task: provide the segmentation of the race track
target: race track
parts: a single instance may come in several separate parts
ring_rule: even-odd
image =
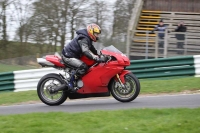
[[[113,98],[109,97],[110,98],[90,99],[69,100],[68,100],[63,104],[59,106],[49,106],[42,103],[32,104],[13,105],[11,106],[0,106],[0,115],[17,114],[22,114],[36,112],[66,112],[74,113],[78,112],[82,112],[98,110],[117,110],[121,109],[142,108],[195,108],[200,107],[200,94],[183,94],[181,95],[169,95],[149,96],[140,96],[133,101],[128,103],[122,103],[117,101]]]

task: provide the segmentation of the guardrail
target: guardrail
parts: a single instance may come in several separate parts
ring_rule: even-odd
[[[158,77],[177,76],[181,76],[185,75],[188,76],[199,75],[200,73],[200,56],[186,56],[182,57],[178,57],[164,58],[155,59],[141,60],[131,61],[131,64],[128,68],[127,66],[127,70],[129,70],[133,73],[139,78],[154,78]]]
[[[197,56],[183,56],[179,57],[161,58],[156,59],[138,60],[131,60],[131,65],[125,69],[129,70],[136,75],[139,79],[152,78],[164,77],[175,76],[189,76],[200,75],[200,55],[195,55]],[[43,68],[39,69],[35,69],[18,71],[4,73],[0,73],[0,91],[18,91],[35,90],[38,82],[40,78],[46,74],[51,73],[60,73],[64,75],[64,72],[53,68]]]
[[[36,88],[37,84],[40,79],[40,78],[49,73],[62,73],[60,74],[64,75],[64,72],[53,68],[42,68],[40,69],[34,69],[18,71],[8,72],[0,73],[0,91],[19,91],[32,90],[36,90]]]

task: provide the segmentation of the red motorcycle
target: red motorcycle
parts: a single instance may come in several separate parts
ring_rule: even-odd
[[[135,99],[139,95],[140,89],[140,85],[139,81],[136,76],[129,71],[124,69],[130,65],[130,61],[126,55],[125,55],[115,47],[111,45],[111,46],[103,48],[101,51],[101,56],[107,56],[107,63],[97,63],[91,60],[84,56],[80,59],[84,62],[89,66],[89,70],[85,75],[80,78],[76,77],[74,81],[74,89],[78,91],[73,92],[69,91],[68,87],[67,85],[71,77],[72,73],[75,69],[69,66],[65,66],[60,56],[54,55],[48,55],[43,58],[36,58],[39,64],[44,67],[53,67],[57,69],[63,70],[65,73],[64,77],[62,74],[50,73],[42,77],[38,83],[37,88],[37,93],[41,101],[46,104],[51,106],[55,105],[59,105],[63,103],[67,98],[72,99],[84,98],[95,97],[107,97],[111,95],[117,100],[121,102],[129,102]]]

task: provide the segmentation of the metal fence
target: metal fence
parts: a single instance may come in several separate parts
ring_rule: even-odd
[[[200,54],[200,35],[195,33],[183,32],[170,32],[169,30],[165,30],[165,32],[161,32],[155,31],[156,32],[149,31],[135,30],[133,31],[134,35],[138,34],[139,32],[140,36],[135,36],[132,38],[131,39],[132,45],[128,47],[130,47],[130,55],[128,56],[144,56],[146,60],[147,59],[150,58],[154,58],[165,57],[163,58],[175,56],[190,55],[196,55]],[[177,35],[184,35],[184,39],[181,40],[176,38]],[[159,33],[163,33],[164,35],[164,37],[159,37]]]

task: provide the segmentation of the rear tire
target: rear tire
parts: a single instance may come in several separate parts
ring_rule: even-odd
[[[134,74],[130,73],[129,73],[124,76],[125,81],[124,86],[125,84],[126,89],[123,89],[119,82],[114,79],[112,79],[111,83],[110,81],[109,90],[110,90],[113,97],[117,100],[121,102],[129,102],[133,100],[139,95],[140,91],[140,83],[138,79]]]
[[[64,84],[64,82],[58,74],[57,74],[52,73],[48,74],[41,78],[39,82],[38,83],[37,88],[37,92],[38,96],[42,102],[48,105],[53,106],[62,104],[67,98],[67,94],[64,90],[56,92],[51,92],[51,88],[54,87],[54,88],[63,84]]]

